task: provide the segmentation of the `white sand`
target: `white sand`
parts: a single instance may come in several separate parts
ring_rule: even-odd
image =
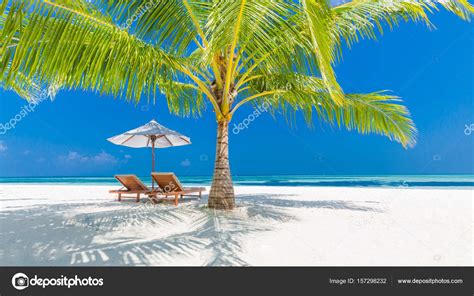
[[[108,192],[110,187],[102,186],[4,185],[0,185],[0,265],[236,265],[333,265],[337,266],[360,265],[378,266],[393,265],[426,266],[458,265],[473,266],[473,190],[431,189],[411,189],[284,187],[236,187],[239,207],[231,213],[214,212],[206,209],[206,196],[201,200],[186,200],[177,207],[166,205],[150,206],[144,201],[139,204],[130,201],[119,203]]]

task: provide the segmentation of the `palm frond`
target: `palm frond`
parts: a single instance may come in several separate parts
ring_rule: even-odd
[[[318,61],[314,56],[314,50],[308,33],[307,26],[300,26],[301,20],[305,19],[300,7],[294,3],[290,3],[274,1],[251,1],[248,6],[253,5],[253,7],[248,7],[251,17],[244,15],[241,36],[239,37],[240,63],[237,67],[236,74],[237,86],[241,86],[247,79],[251,79],[255,75],[263,73],[287,72],[292,71],[309,75],[316,75],[320,73],[318,66]],[[231,18],[229,24],[221,25],[225,28],[234,23]],[[226,40],[222,40],[222,45],[226,44]]]
[[[314,49],[315,55],[317,59],[321,75],[331,97],[337,105],[342,105],[344,102],[344,98],[342,89],[338,83],[336,77],[334,70],[332,66],[336,58],[335,40],[331,34],[330,28],[333,26],[332,19],[332,11],[328,0],[304,0],[303,2],[304,10],[307,16],[308,25],[310,36]]]
[[[406,107],[400,104],[401,100],[395,96],[387,95],[383,92],[377,92],[368,94],[347,94],[345,98],[348,104],[344,106],[335,106],[331,103],[327,104],[327,100],[321,99],[315,107],[319,117],[331,123],[337,123],[338,126],[344,125],[349,131],[354,129],[363,134],[373,133],[383,135],[390,139],[400,143],[405,147],[413,147],[416,142],[416,136],[417,132],[414,124]]]
[[[261,1],[234,1],[217,1],[205,25],[205,30],[209,36],[211,52],[215,52],[228,49],[234,39],[234,35],[237,33],[239,42],[238,46],[240,50],[252,53],[256,50],[263,52],[271,52],[279,40],[278,34],[292,29],[288,17],[293,14],[296,7],[291,3],[284,1],[261,0]],[[240,24],[240,30],[235,33],[236,25],[236,21],[242,13]]]
[[[88,15],[85,8],[68,6],[67,0],[59,6],[40,1],[31,5],[25,1],[17,5],[15,0],[6,13],[5,24],[0,29],[0,76],[5,86],[12,85],[20,74],[40,84],[58,83],[65,88],[78,88],[96,91],[139,101],[143,93],[152,96],[162,81],[172,80],[177,64],[173,57],[160,49],[146,43],[118,28],[112,23],[106,23],[106,18],[98,20],[94,14]],[[14,45],[12,35],[19,40]],[[82,9],[79,13],[76,9]]]
[[[151,0],[118,0],[114,1],[104,0],[91,0],[90,2],[100,10],[111,16],[114,22],[134,35],[154,45],[158,45],[167,50],[176,53],[182,54],[188,49],[190,44],[198,35],[198,28],[195,27],[192,17],[186,7],[184,1],[178,0],[155,1]],[[202,25],[208,14],[208,10],[212,7],[212,1],[190,1],[190,5],[196,14],[197,21]]]
[[[174,114],[181,116],[200,116],[205,107],[204,94],[200,90],[200,89],[193,84],[189,83],[183,83],[175,81],[169,81],[165,89],[162,91],[166,98],[168,103],[169,110]],[[162,86],[166,84],[165,81]]]
[[[57,94],[61,87],[58,83],[54,83],[50,85],[43,85],[32,80],[25,76],[20,73],[15,77],[15,79],[10,82],[9,85],[5,85],[1,79],[0,82],[0,88],[7,90],[12,90],[21,97],[30,102],[39,102],[46,99],[54,100]]]
[[[301,110],[310,124],[314,111],[320,120],[350,130],[355,130],[362,134],[373,133],[383,135],[400,143],[405,147],[412,147],[416,141],[416,129],[408,111],[406,107],[400,104],[401,100],[394,96],[388,95],[383,92],[378,92],[366,94],[345,94],[344,98],[345,104],[341,106],[335,103],[325,88],[325,83],[321,78],[292,74],[284,75],[280,74],[263,76],[249,83],[249,93],[261,93],[273,90],[275,94],[258,98],[259,103],[267,102],[273,110],[280,110],[282,114],[287,114],[288,110]]]
[[[398,1],[386,0],[355,0],[333,8],[334,21],[333,32],[335,36],[339,36],[345,39],[349,46],[357,42],[362,38],[376,39],[377,32],[383,33],[383,24],[387,24],[391,28],[398,25],[401,21],[409,21],[422,22],[432,27],[428,14],[436,10],[441,6],[461,17],[466,20],[470,20],[474,9],[472,5],[464,0],[449,0],[443,1],[421,0],[402,0]]]

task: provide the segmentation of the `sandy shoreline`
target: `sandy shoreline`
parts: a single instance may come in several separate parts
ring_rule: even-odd
[[[359,265],[380,266],[392,265],[413,266],[473,266],[473,189],[439,189],[311,187],[282,187],[236,186],[238,208],[230,213],[215,213],[205,208],[207,196],[200,200],[186,200],[177,207],[169,205],[148,206],[145,199],[139,204],[132,202],[115,202],[113,196],[107,193],[111,186],[29,185],[0,185],[0,230],[2,243],[0,249],[0,265],[236,265],[268,265],[355,266]]]

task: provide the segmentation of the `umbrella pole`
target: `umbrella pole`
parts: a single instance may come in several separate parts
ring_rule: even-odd
[[[152,141],[152,174],[155,170],[155,141],[156,139],[153,135],[151,139]],[[152,176],[152,190],[154,190],[154,179]]]

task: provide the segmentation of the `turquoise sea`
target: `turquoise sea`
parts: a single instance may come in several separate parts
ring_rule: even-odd
[[[410,187],[445,187],[474,188],[474,175],[395,175],[373,176],[332,176],[326,175],[322,176],[302,175],[276,175],[274,176],[234,176],[233,180],[235,185],[258,186],[315,186],[348,187],[397,187],[401,186]],[[16,178],[11,177],[7,178],[0,178],[0,184],[56,184],[65,185],[69,184],[78,185],[117,185],[117,181],[112,177],[40,177],[28,178],[20,177]],[[209,186],[211,183],[211,177],[207,176],[179,176],[180,181],[187,185],[192,185]],[[148,176],[139,176],[146,183],[151,185],[151,178]]]

